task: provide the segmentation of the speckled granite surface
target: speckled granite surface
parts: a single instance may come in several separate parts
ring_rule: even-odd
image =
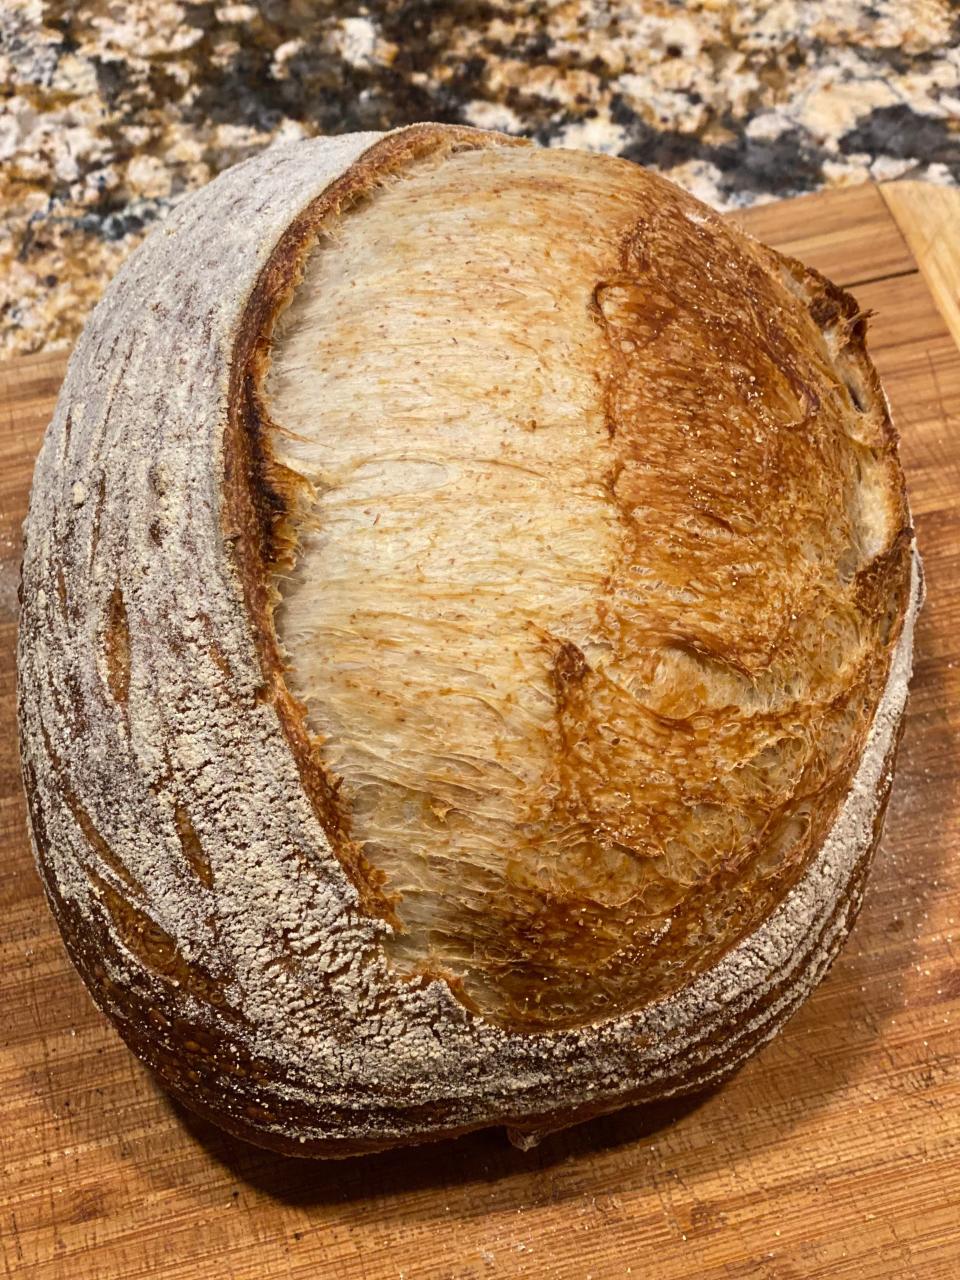
[[[422,120],[460,121],[528,134],[548,144],[581,146],[621,154],[655,166],[717,206],[744,204],[835,184],[906,175],[960,184],[960,7],[952,0],[631,0],[561,0],[499,4],[482,0],[378,0],[365,4],[294,0],[238,4],[164,0],[0,0],[0,200],[0,355],[71,342],[110,274],[172,202],[232,163],[277,140]]]

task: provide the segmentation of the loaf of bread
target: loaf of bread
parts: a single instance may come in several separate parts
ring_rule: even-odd
[[[173,1095],[233,1133],[281,1151],[335,1157],[504,1124],[518,1141],[623,1105],[696,1090],[724,1078],[776,1031],[822,976],[852,925],[879,832],[903,713],[921,582],[893,429],[855,300],[818,274],[748,238],[668,182],[622,159],[535,147],[491,132],[429,125],[273,147],[183,200],[118,273],[80,338],[36,470],[25,544],[19,662],[23,769],[39,869],[70,955],[100,1006]]]

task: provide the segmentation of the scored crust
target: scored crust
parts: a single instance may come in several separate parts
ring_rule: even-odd
[[[388,962],[395,907],[348,830],[336,789],[289,686],[274,629],[271,569],[293,553],[303,485],[274,461],[260,394],[274,317],[289,299],[318,228],[391,173],[424,155],[520,143],[469,130],[419,125],[390,136],[359,135],[280,147],[236,168],[184,203],[118,274],[78,344],[37,467],[26,536],[19,663],[23,767],[39,867],[72,959],[129,1044],[184,1102],[242,1137],[297,1154],[348,1154],[500,1123],[531,1133],[621,1105],[696,1089],[727,1074],[778,1027],[825,971],[853,921],[885,803],[910,669],[913,621],[921,590],[888,414],[863,342],[865,325],[848,295],[789,261],[786,272],[833,346],[832,358],[889,468],[892,523],[884,598],[891,611],[872,716],[831,826],[762,920],[706,969],[663,998],[583,1026],[518,1034],[472,1012],[452,983],[429,972],[402,975]],[[783,260],[756,245],[748,250],[772,272]]]
[[[286,655],[285,683],[303,703],[317,761],[337,783],[340,840],[357,846],[391,904],[390,960],[401,973],[447,973],[475,1012],[514,1032],[584,1025],[657,999],[706,969],[780,901],[828,830],[854,771],[888,666],[886,610],[899,614],[907,579],[901,481],[877,397],[859,388],[850,330],[860,322],[855,304],[823,281],[741,239],[668,184],[630,163],[583,153],[510,147],[421,158],[324,223],[291,302],[277,324],[259,391],[270,472],[301,488],[287,517],[297,544],[277,565],[275,626]]]

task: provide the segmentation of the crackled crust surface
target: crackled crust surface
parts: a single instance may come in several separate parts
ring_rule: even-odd
[[[326,775],[337,780],[341,824],[380,877],[398,927],[388,949],[401,970],[451,973],[475,1010],[513,1030],[579,1025],[659,999],[709,966],[781,901],[829,830],[854,772],[884,680],[908,582],[906,514],[892,435],[862,359],[862,320],[848,295],[746,239],[638,165],[585,153],[507,148],[420,158],[325,224],[275,336],[262,402],[270,415],[269,449],[305,489],[291,521],[299,545],[278,565],[276,627]]]
[[[425,967],[419,978],[394,966],[397,901],[352,829],[332,772],[287,684],[273,629],[272,569],[293,554],[296,524],[312,494],[273,458],[260,395],[272,317],[287,299],[319,229],[382,177],[438,153],[513,144],[494,136],[420,125],[390,136],[360,135],[281,147],[236,168],[184,203],[119,273],[77,347],[38,463],[26,537],[19,660],[23,768],[40,868],[71,957],[128,1042],[182,1100],[244,1137],[303,1154],[345,1154],[500,1122],[531,1131],[634,1101],[696,1088],[727,1073],[774,1031],[825,970],[850,926],[879,827],[905,698],[921,574],[908,536],[898,469],[885,566],[865,588],[885,594],[875,616],[890,615],[882,656],[871,669],[861,727],[827,825],[736,944],[673,993],[587,1025],[516,1033],[471,1011],[469,996]],[[845,296],[788,264],[787,272],[835,348],[838,395],[858,398],[865,445],[894,466],[892,429],[863,346],[863,325]],[[779,273],[781,260],[751,247],[755,262]]]

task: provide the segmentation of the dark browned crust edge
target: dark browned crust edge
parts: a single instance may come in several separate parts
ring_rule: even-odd
[[[713,1049],[692,1074],[657,1079],[624,1094],[556,1111],[508,1117],[443,1128],[429,1127],[381,1140],[328,1139],[300,1141],[267,1132],[176,1087],[164,1079],[164,1086],[189,1110],[240,1139],[276,1153],[294,1157],[336,1159],[349,1158],[410,1145],[445,1141],[495,1126],[505,1128],[516,1146],[527,1147],[554,1133],[628,1107],[692,1095],[725,1082],[788,1021],[830,969],[858,917],[870,867],[882,833],[904,721],[902,715],[891,747],[884,761],[871,842],[858,859],[833,910],[783,980],[764,992],[763,998],[745,1008],[732,1008],[725,1019],[696,1048]],[[825,955],[823,941],[840,923]],[[746,1033],[740,1030],[745,1020],[753,1024]],[[811,984],[811,965],[816,964]]]

